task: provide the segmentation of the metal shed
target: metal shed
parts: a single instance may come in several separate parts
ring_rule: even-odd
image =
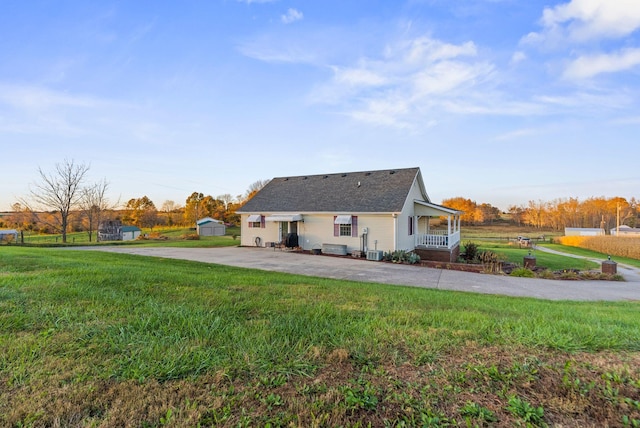
[[[196,221],[196,226],[197,232],[199,236],[221,236],[225,235],[226,231],[226,227],[224,223],[218,220],[208,217]]]

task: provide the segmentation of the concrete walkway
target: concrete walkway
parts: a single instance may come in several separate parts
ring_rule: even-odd
[[[87,250],[104,251],[157,257],[189,260],[270,271],[274,271],[320,277],[411,286],[445,290],[451,290],[555,300],[610,301],[640,301],[640,277],[634,280],[622,282],[606,281],[568,281],[513,277],[501,275],[480,274],[370,261],[360,259],[342,258],[318,255],[302,254],[264,248],[240,247],[205,248],[135,247],[116,246],[112,247],[83,247]]]

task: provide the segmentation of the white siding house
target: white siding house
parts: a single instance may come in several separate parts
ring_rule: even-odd
[[[404,169],[368,171],[331,174],[274,178],[237,212],[241,217],[241,245],[267,247],[279,243],[308,250],[334,248],[343,248],[346,253],[374,250],[387,251],[399,250],[418,251],[423,259],[455,261],[459,253],[461,212],[431,203],[425,189],[419,167]]]

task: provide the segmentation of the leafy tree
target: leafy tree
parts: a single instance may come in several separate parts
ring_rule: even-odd
[[[125,206],[125,213],[124,220],[133,224],[139,227],[147,227],[152,228],[157,224],[158,220],[157,210],[154,204],[147,196],[143,196],[142,198],[130,199]]]
[[[67,231],[69,223],[69,218],[73,209],[77,207],[81,198],[81,186],[90,167],[83,163],[78,164],[73,160],[66,160],[62,163],[55,164],[55,172],[51,173],[47,173],[39,167],[38,170],[40,180],[34,184],[30,192],[30,197],[34,202],[37,209],[32,211],[51,211],[55,212],[54,221],[49,224],[52,228],[61,234],[63,243],[67,243]]]

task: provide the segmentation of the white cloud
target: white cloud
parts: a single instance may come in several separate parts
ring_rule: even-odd
[[[517,64],[527,59],[527,55],[522,51],[516,51],[512,56],[510,62],[513,66],[513,64]]]
[[[587,56],[582,56],[571,62],[564,72],[564,77],[570,79],[582,79],[592,77],[602,73],[609,73],[623,71],[640,65],[640,48],[634,48],[632,49],[627,49],[611,54],[602,54]]]
[[[289,8],[286,14],[281,16],[281,21],[285,24],[289,24],[303,19],[303,13],[293,8]]]
[[[412,123],[418,123],[422,126],[432,126],[437,120],[434,112],[439,109],[448,110],[448,106],[460,104],[451,100],[465,99],[471,105],[474,90],[492,77],[493,65],[476,59],[477,49],[473,41],[455,45],[424,36],[387,45],[378,57],[360,58],[351,65],[332,66],[333,75],[332,79],[314,90],[311,96],[312,102],[323,103],[342,106],[344,114],[360,121],[401,128],[410,128]]]
[[[537,43],[542,42],[548,42],[552,43],[565,39],[575,42],[583,42],[595,39],[606,38],[619,38],[627,36],[640,28],[640,8],[637,0],[571,0],[570,2],[551,7],[545,8],[540,21],[544,30],[540,33],[531,33],[525,37],[524,41]]]

